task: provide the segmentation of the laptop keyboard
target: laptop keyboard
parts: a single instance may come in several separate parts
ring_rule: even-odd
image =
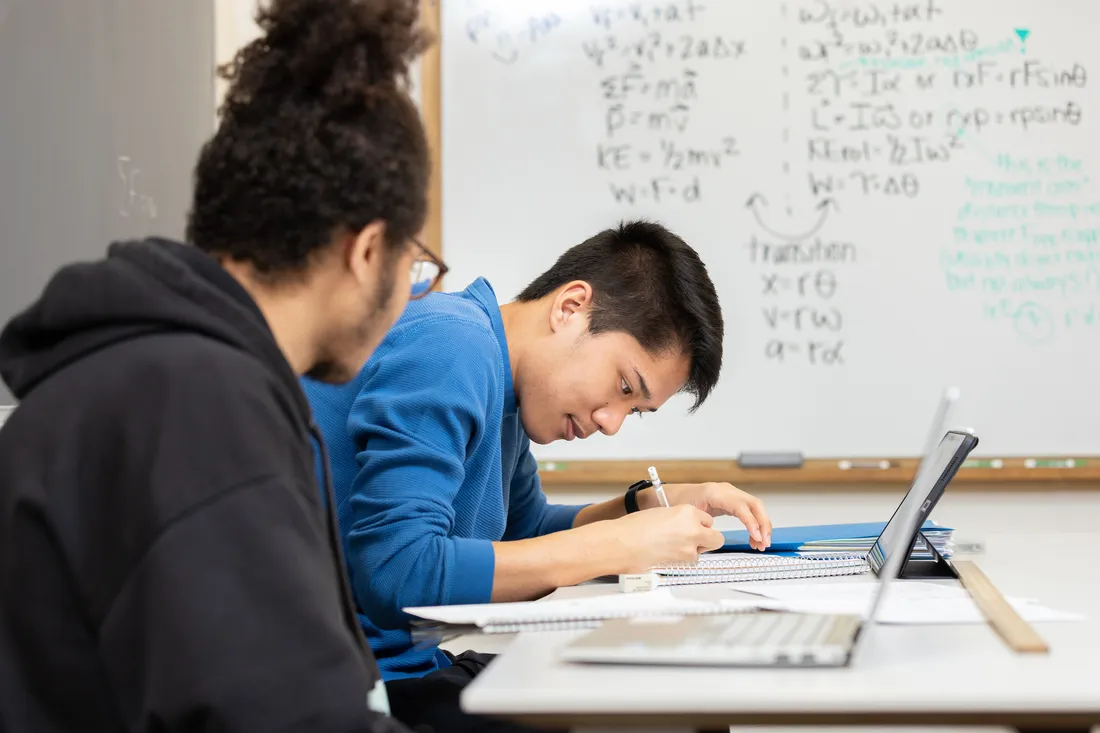
[[[694,652],[715,662],[758,664],[814,664],[842,662],[846,657],[859,624],[859,618],[834,615],[762,612],[739,614],[721,618],[711,617],[684,642]]]
[[[582,661],[618,661],[664,663],[715,666],[750,666],[773,667],[798,666],[839,666],[849,663],[854,641],[863,626],[859,615],[807,614],[765,611],[716,615],[673,617],[670,621],[640,626],[626,619],[608,621],[600,630],[575,642],[580,655],[572,658]],[[586,658],[586,649],[595,653]]]
[[[727,646],[745,646],[802,647],[822,643],[828,635],[835,617],[824,615],[808,615],[784,613],[773,614],[752,614],[741,616],[735,616],[719,636],[718,643]]]

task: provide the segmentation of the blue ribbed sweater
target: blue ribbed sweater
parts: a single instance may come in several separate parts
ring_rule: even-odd
[[[305,379],[303,385],[329,449],[339,518],[350,579],[360,611],[360,620],[387,680],[422,675],[449,663],[437,648],[413,648],[403,607],[490,602],[495,561],[492,541],[531,538],[571,527],[580,507],[550,505],[543,494],[528,439],[519,420],[500,308],[490,284],[481,278],[460,293],[434,294],[411,303],[355,380],[344,386],[325,385]]]

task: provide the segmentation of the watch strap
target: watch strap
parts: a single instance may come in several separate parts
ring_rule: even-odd
[[[624,502],[627,515],[628,514],[636,512],[640,509],[637,499],[637,492],[643,489],[652,487],[652,482],[646,479],[643,479],[630,486],[627,491],[624,497]]]

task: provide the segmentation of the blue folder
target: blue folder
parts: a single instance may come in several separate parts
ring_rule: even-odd
[[[805,545],[814,542],[845,540],[876,539],[886,526],[886,522],[868,522],[864,523],[836,524],[773,528],[772,543],[766,552],[779,553],[795,552]],[[749,543],[748,530],[729,530],[723,532],[725,543],[720,551],[733,552],[753,552]],[[927,520],[922,527],[922,531],[930,531],[942,533],[953,532],[953,528],[945,527]]]

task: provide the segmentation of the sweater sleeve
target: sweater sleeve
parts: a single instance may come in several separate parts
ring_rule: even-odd
[[[348,498],[347,557],[356,601],[371,620],[384,627],[397,628],[405,622],[404,607],[488,602],[491,597],[495,562],[491,541],[451,537],[455,518],[454,500],[463,482],[466,455],[482,437],[487,413],[500,386],[496,339],[490,329],[466,322],[446,320],[420,326],[414,339],[396,338],[392,347],[376,355],[348,418],[348,432],[356,447],[359,469]]]
[[[540,536],[572,528],[577,514],[585,505],[551,505],[542,490],[536,460],[530,449],[529,439],[524,437],[519,449],[519,457],[510,488],[508,524],[504,540],[517,540]]]

